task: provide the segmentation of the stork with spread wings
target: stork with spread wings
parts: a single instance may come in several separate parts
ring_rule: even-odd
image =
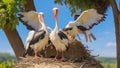
[[[18,16],[19,14],[19,17],[18,17],[21,22],[25,25],[26,25],[27,29],[32,30],[38,31],[41,27],[42,26],[40,22],[39,24],[38,13],[34,11],[30,11],[26,12],[19,12]]]
[[[93,35],[91,30],[94,25],[96,25],[104,19],[104,14],[102,14],[98,13],[96,9],[89,9],[87,10],[82,12],[80,16],[74,21],[67,24],[67,25],[63,30],[70,36],[72,37],[70,38],[75,38],[75,36],[79,33],[83,33],[85,35],[86,39],[86,41],[91,41],[91,39],[95,40],[96,39],[94,35]]]

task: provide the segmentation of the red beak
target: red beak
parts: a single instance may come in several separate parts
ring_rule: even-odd
[[[39,14],[40,16],[40,21],[43,22],[44,22],[44,18],[43,20],[44,14]]]

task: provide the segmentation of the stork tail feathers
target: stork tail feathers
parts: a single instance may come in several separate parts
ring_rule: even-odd
[[[27,48],[23,54],[23,57],[26,57],[27,53],[29,55],[33,53],[33,49],[30,47],[28,47],[28,50]]]

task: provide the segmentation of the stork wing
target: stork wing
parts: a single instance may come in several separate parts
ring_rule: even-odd
[[[59,31],[58,34],[61,40],[66,39],[68,39],[67,35],[65,34],[61,31]]]
[[[31,48],[30,47],[30,43],[33,38],[33,37],[35,33],[35,31],[30,31],[26,39],[25,48],[26,49],[23,55],[24,58],[26,56],[29,51],[29,53],[33,52]]]
[[[68,45],[68,38],[66,34],[61,31],[60,32],[59,30],[58,35],[60,38],[61,39],[61,43],[63,43],[66,47],[68,51],[69,46]]]
[[[45,33],[47,33],[43,30],[39,30],[41,31],[36,31],[30,43],[30,45],[34,44],[45,37]]]
[[[41,25],[38,19],[38,13],[34,11],[31,11],[27,12],[20,12],[18,15],[20,16],[18,17],[21,22],[25,25],[26,25],[26,27],[30,30],[36,30],[37,31],[40,27],[41,29]]]
[[[29,35],[27,36],[25,45],[26,51],[29,47],[29,45],[31,41],[32,40],[35,33],[35,31],[31,31],[27,34]]]
[[[75,24],[76,22],[78,26],[79,25],[86,28],[86,29],[90,29],[95,25],[97,25],[102,19],[103,21],[104,15],[105,14],[100,14],[96,11],[98,10],[93,9],[89,9],[81,13],[81,15],[75,20]]]

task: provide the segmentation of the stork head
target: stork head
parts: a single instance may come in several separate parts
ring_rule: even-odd
[[[53,13],[55,18],[58,17],[58,8],[53,8]]]
[[[41,11],[38,15],[38,16],[40,23],[44,23],[44,13],[42,12]]]

